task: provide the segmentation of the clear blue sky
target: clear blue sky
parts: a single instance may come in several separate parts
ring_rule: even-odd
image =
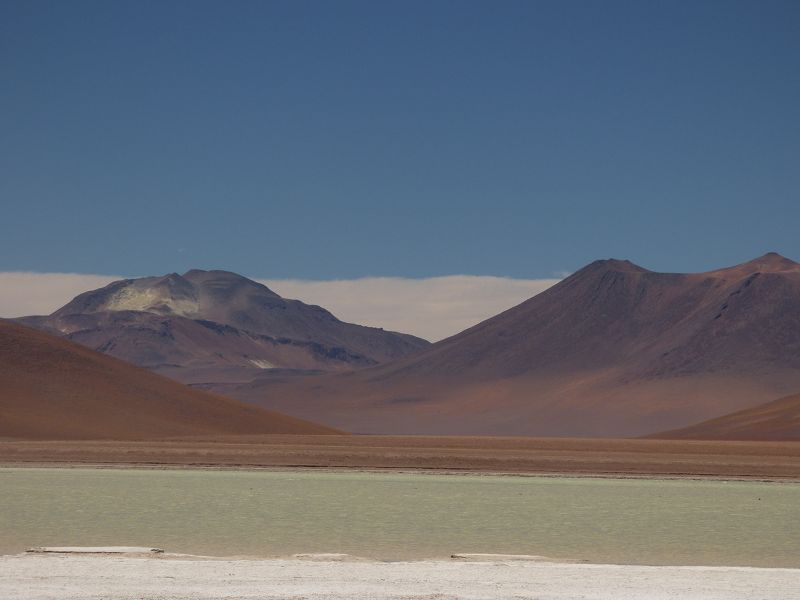
[[[256,276],[330,279],[380,275],[417,277],[458,273],[545,278],[602,257],[628,258],[653,270],[694,271],[740,262],[772,249],[800,260],[800,1],[421,2],[63,1],[0,1],[0,270],[68,271],[141,275],[200,268],[225,268]]]

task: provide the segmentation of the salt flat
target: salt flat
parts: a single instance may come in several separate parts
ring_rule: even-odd
[[[582,599],[586,600],[675,599],[732,600],[786,600],[800,597],[800,569],[774,569],[731,567],[664,567],[547,563],[519,561],[475,562],[441,561],[393,562],[283,560],[205,560],[198,558],[143,558],[40,555],[0,556],[0,596],[5,600],[123,600],[298,599],[394,599],[405,598],[448,599],[527,598],[545,600]]]

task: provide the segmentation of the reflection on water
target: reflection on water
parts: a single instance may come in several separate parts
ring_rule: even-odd
[[[66,469],[8,469],[0,469],[0,553],[15,553],[36,545],[154,545],[169,551],[218,556],[278,556],[301,552],[340,552],[381,559],[444,557],[456,552],[535,554],[556,558],[621,563],[786,566],[800,567],[800,485],[704,481],[674,481],[313,472]]]

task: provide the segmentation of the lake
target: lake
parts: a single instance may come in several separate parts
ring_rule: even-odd
[[[110,545],[157,546],[169,551],[214,556],[284,556],[296,553],[334,552],[385,560],[436,558],[458,552],[532,554],[560,559],[607,563],[678,565],[734,565],[800,567],[800,485],[733,481],[613,479],[305,471],[185,470],[2,468],[0,472],[0,554],[11,554],[38,545]]]

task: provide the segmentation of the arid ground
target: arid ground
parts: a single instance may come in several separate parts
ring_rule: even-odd
[[[291,468],[327,468],[425,470],[434,471],[612,476],[748,478],[778,480],[800,480],[800,442],[743,442],[631,439],[595,439],[395,436],[265,435],[207,438],[189,438],[155,441],[0,441],[0,464],[8,466],[44,465],[98,465],[142,467]]]

